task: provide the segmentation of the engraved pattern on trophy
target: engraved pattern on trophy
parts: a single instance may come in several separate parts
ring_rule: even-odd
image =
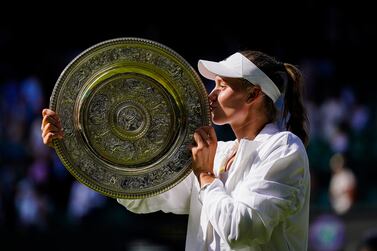
[[[126,168],[130,167],[134,168],[138,164],[150,161],[162,151],[166,151],[165,146],[171,139],[171,130],[174,125],[174,108],[169,100],[168,93],[161,88],[157,88],[158,83],[153,80],[145,77],[141,77],[136,74],[118,74],[100,83],[93,92],[92,99],[88,101],[88,105],[83,108],[87,115],[86,125],[84,125],[84,133],[89,142],[97,153],[107,160],[118,166]]]

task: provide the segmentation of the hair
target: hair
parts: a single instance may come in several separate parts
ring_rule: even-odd
[[[303,101],[303,78],[300,70],[291,64],[279,62],[274,58],[264,53],[257,51],[248,51],[239,52],[250,60],[270,78],[284,95],[284,109],[282,113],[282,117],[283,121],[286,121],[286,127],[285,129],[290,131],[299,137],[306,147],[308,145],[309,137],[308,135],[309,131],[309,123],[305,107]],[[278,111],[272,99],[265,95],[264,97],[266,113],[270,122],[277,120]]]

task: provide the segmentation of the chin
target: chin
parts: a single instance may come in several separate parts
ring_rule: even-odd
[[[227,122],[218,118],[216,118],[212,113],[212,123],[216,125],[222,125],[227,124]]]

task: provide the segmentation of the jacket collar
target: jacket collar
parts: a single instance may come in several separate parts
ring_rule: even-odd
[[[265,141],[270,137],[278,132],[279,132],[279,130],[275,123],[268,123],[270,124],[266,124],[265,126],[254,139],[255,140],[251,140],[244,138],[239,141],[257,142],[259,142],[261,143]]]

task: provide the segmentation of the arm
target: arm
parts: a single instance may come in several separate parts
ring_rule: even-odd
[[[137,213],[148,213],[155,212],[160,210],[166,213],[170,212],[176,214],[188,214],[189,212],[190,201],[192,186],[192,182],[195,177],[193,173],[190,173],[185,179],[173,188],[163,193],[156,196],[151,197],[144,199],[118,199],[117,201],[124,206],[130,211]]]
[[[203,205],[203,210],[207,215],[213,227],[223,240],[227,242],[231,248],[239,248],[252,245],[257,243],[260,244],[268,242],[275,227],[282,221],[291,215],[304,204],[305,190],[304,173],[308,163],[304,153],[296,147],[286,145],[282,145],[271,153],[268,158],[249,175],[232,195],[227,194],[221,181],[217,179],[203,190],[200,195]]]
[[[144,199],[134,200],[118,199],[118,202],[131,211],[137,213],[147,213],[161,210],[165,212],[170,212],[178,214],[188,214],[192,184],[192,179],[193,175],[192,173],[181,182],[173,188],[166,192],[156,196]],[[53,111],[49,109],[43,109],[42,114],[43,118],[41,128],[42,133],[41,134],[44,144],[53,147],[52,140],[55,139],[62,139],[64,136],[60,119],[58,115]]]

